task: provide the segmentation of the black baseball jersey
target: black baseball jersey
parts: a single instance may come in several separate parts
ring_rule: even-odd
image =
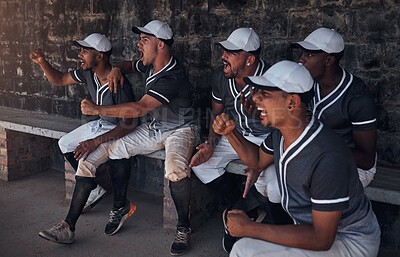
[[[70,72],[73,79],[77,82],[86,84],[91,97],[94,102],[98,105],[105,105],[103,106],[113,105],[135,101],[135,99],[132,87],[128,79],[125,78],[123,86],[119,86],[116,93],[111,93],[108,87],[108,83],[101,85],[100,81],[97,76],[92,70],[88,70],[78,69]],[[100,118],[109,122],[113,124],[118,124],[119,118],[100,116]]]
[[[133,64],[134,69],[145,74],[145,93],[153,97],[162,103],[163,105],[150,112],[149,114],[152,120],[148,127],[151,129],[158,129],[162,132],[188,126],[194,125],[196,118],[196,114],[193,107],[193,101],[188,78],[183,68],[179,64],[175,58],[171,57],[170,61],[166,66],[156,73],[153,73],[153,65],[146,66],[139,60]]]
[[[222,66],[214,71],[211,77],[212,93],[212,99],[216,102],[224,105],[224,110],[236,123],[236,128],[241,134],[246,136],[251,134],[255,136],[265,135],[270,132],[270,128],[262,126],[258,117],[253,116],[246,111],[240,101],[240,90],[237,89],[234,79],[227,79],[224,75]],[[261,76],[269,67],[264,61],[260,60],[255,73],[254,76]],[[246,85],[242,91],[246,97],[251,98],[250,91],[250,86]]]
[[[321,99],[320,88],[316,82],[314,86],[315,95],[311,103],[314,115],[327,126],[332,129],[342,137],[348,146],[353,146],[353,140],[352,131],[368,130],[371,129],[376,128],[376,120],[377,115],[374,100],[368,89],[362,80],[343,69],[343,76],[338,86],[328,95]]]
[[[284,139],[278,129],[274,130],[266,139],[261,146],[263,151],[274,156],[278,182],[282,197],[281,202],[283,207],[293,219],[295,224],[312,224],[312,210],[323,211],[343,211],[338,231],[343,232],[358,231],[361,227],[370,225],[374,216],[370,203],[364,193],[363,188],[359,180],[356,165],[349,149],[336,133],[324,125],[314,117],[297,140],[284,150]],[[362,231],[368,230],[367,226]]]

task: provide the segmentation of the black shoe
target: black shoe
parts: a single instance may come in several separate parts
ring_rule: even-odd
[[[173,244],[172,242],[171,247],[170,254],[174,256],[181,255],[185,254],[189,249],[189,241],[191,233],[191,228],[181,227],[177,227],[175,234],[175,238]]]
[[[132,203],[127,200],[126,206],[119,208],[114,208],[114,206],[110,212],[110,216],[109,221],[105,228],[105,234],[110,236],[113,235],[118,232],[125,220],[131,216],[136,210],[136,205]]]
[[[225,233],[224,234],[222,241],[222,246],[224,251],[228,253],[232,250],[234,244],[238,239],[238,238],[230,236],[229,234]]]
[[[234,244],[239,238],[235,237],[234,237],[230,235],[226,225],[227,221],[227,215],[229,210],[225,209],[222,215],[223,222],[224,226],[224,235],[222,241],[222,246],[225,252],[230,253]],[[256,208],[249,216],[250,219],[253,220],[258,223],[262,223],[266,217],[266,212],[263,210],[258,210],[258,208]]]
[[[227,221],[227,215],[229,210],[227,209],[225,209],[222,215],[223,222],[224,226],[224,235],[222,241],[222,246],[225,252],[230,253],[231,250],[234,244],[238,239],[239,238],[233,237],[230,235],[226,225]]]

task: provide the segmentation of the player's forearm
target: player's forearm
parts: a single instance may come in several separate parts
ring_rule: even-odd
[[[211,125],[210,126],[208,137],[206,141],[209,144],[214,148],[215,148],[215,146],[219,144],[220,139],[220,135],[216,134],[213,129]],[[209,123],[212,124],[212,123],[213,122]]]
[[[65,74],[54,68],[50,65],[47,60],[45,60],[41,63],[39,63],[39,65],[43,71],[48,80],[52,83],[58,86],[64,86],[67,84],[63,83],[63,78]]]
[[[118,139],[132,132],[136,127],[138,123],[138,119],[127,119],[126,121],[122,121],[113,129],[95,138],[97,144],[99,145],[103,143],[113,141]]]
[[[250,168],[257,170],[261,170],[262,168],[263,167],[259,167],[259,146],[256,145],[247,140],[235,129],[232,132],[225,135],[229,142],[238,154],[241,160]]]
[[[224,111],[224,106],[221,104],[217,104],[217,103],[213,101],[212,104],[212,112],[210,118],[209,128],[209,132],[207,141],[214,149],[215,147],[215,146],[219,144],[220,139],[221,135],[217,134],[213,129],[213,124],[216,116],[220,114]]]
[[[103,106],[97,106],[97,114],[100,115],[109,117],[126,118],[138,118],[143,116],[147,114],[150,110],[144,108],[140,105],[135,102],[129,102],[131,103],[126,103],[117,105]]]
[[[312,225],[273,225],[251,222],[246,228],[243,234],[244,237],[248,237],[262,240],[285,246],[309,250],[318,251],[325,251],[330,249],[334,241],[334,236],[325,235],[317,232]]]
[[[352,149],[353,157],[357,165],[357,167],[362,169],[367,170],[373,167],[375,163],[376,147],[377,135],[377,131],[375,127],[370,129],[361,131],[353,130],[353,138],[354,146]]]
[[[374,166],[375,162],[375,152],[371,153],[362,152],[362,151],[356,149],[352,149],[353,157],[356,163],[357,167],[361,169],[368,170],[372,168]]]

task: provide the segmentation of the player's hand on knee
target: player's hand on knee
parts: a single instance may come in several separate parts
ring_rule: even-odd
[[[46,61],[45,56],[42,50],[40,49],[34,49],[36,50],[32,50],[29,54],[30,59],[35,62],[35,63],[40,64]]]
[[[110,91],[116,93],[118,89],[118,84],[122,86],[124,83],[124,77],[122,73],[121,72],[120,68],[116,67],[114,67],[110,72],[107,77],[108,81],[108,86]]]
[[[79,146],[74,150],[74,158],[77,160],[85,160],[87,156],[81,145],[77,145]]]
[[[203,143],[196,147],[197,151],[195,155],[192,157],[190,162],[189,165],[190,168],[197,166],[209,160],[211,157],[213,153],[213,147],[208,143]]]
[[[242,237],[246,236],[245,234],[245,230],[246,226],[252,222],[243,210],[241,210],[233,209],[228,212],[226,225],[230,235],[234,237]]]
[[[88,155],[95,150],[96,150],[99,144],[96,139],[91,139],[84,141],[80,142],[77,148],[75,149],[74,154],[74,158],[78,160],[83,159],[83,160],[86,159],[87,155]]]
[[[228,114],[224,113],[220,113],[222,114],[216,116],[215,118],[212,126],[215,133],[222,135],[226,135],[232,132],[235,128],[235,122],[230,118]]]

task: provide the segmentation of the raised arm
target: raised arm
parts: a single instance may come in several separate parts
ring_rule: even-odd
[[[207,141],[203,143],[196,147],[197,151],[195,155],[192,158],[189,164],[189,168],[196,166],[197,166],[209,160],[211,157],[214,151],[215,146],[218,145],[220,136],[213,131],[212,125],[216,116],[222,113],[224,109],[224,105],[216,102],[212,100],[212,114],[210,118],[209,131],[208,137]]]
[[[256,182],[261,172],[273,163],[274,161],[273,155],[268,154],[263,151],[260,147],[245,139],[235,128],[235,123],[227,114],[223,113],[215,118],[213,125],[213,129],[215,133],[223,135],[227,138],[229,142],[238,154],[240,158],[250,169],[245,169],[248,171],[246,181],[245,188],[243,193],[243,197],[245,198],[250,189]]]
[[[112,68],[111,72],[109,73],[107,77],[108,81],[108,85],[111,92],[117,92],[117,89],[118,85],[124,85],[124,78],[123,74],[128,74],[133,72],[134,71],[133,66],[132,67],[133,63],[132,61],[122,61]]]
[[[250,168],[259,171],[263,170],[273,163],[273,159],[272,155],[267,154],[263,152],[259,146],[245,139],[235,128],[235,123],[227,114],[223,113],[215,118],[213,125],[213,130],[218,134],[224,135],[229,141],[232,146],[238,154],[243,162]]]
[[[69,73],[64,73],[52,67],[48,61],[47,61],[43,52],[41,49],[35,49],[29,53],[29,56],[31,60],[38,64],[45,74],[45,75],[50,82],[58,86],[64,86],[77,83],[72,77]]]

